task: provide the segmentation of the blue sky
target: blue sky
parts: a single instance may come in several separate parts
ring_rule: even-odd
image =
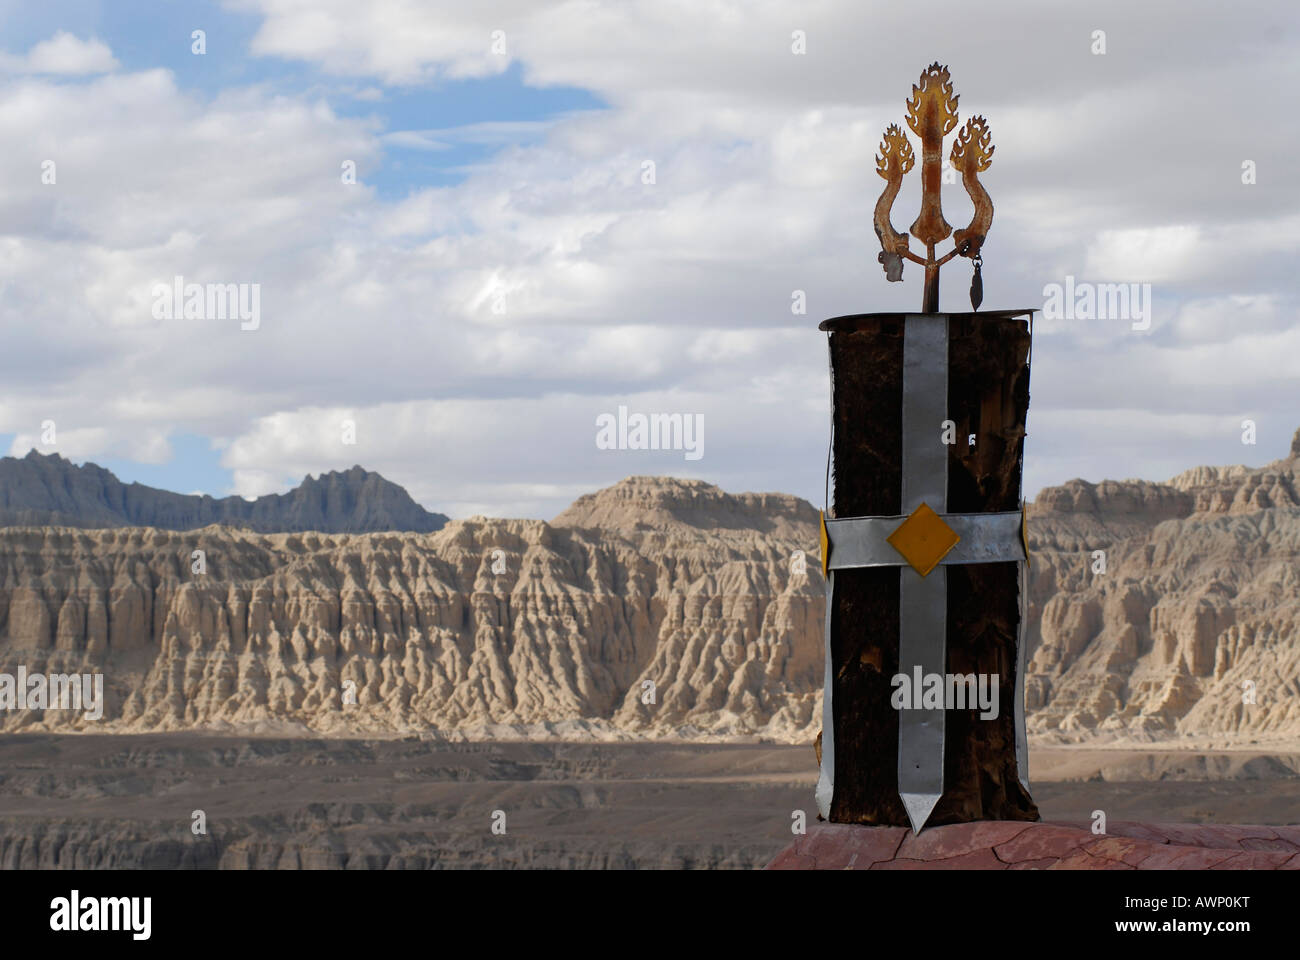
[[[8,4],[3,7],[5,51],[16,55],[61,31],[105,41],[124,70],[139,71],[161,68],[171,71],[181,91],[209,98],[237,86],[262,85],[291,97],[325,98],[340,115],[373,119],[384,132],[444,131],[437,149],[424,149],[388,139],[383,164],[367,172],[367,178],[385,199],[395,199],[421,186],[454,184],[463,180],[467,167],[482,162],[511,142],[527,142],[541,133],[527,131],[487,138],[457,129],[485,123],[541,123],[571,112],[603,108],[605,104],[589,90],[568,86],[540,86],[524,84],[520,64],[514,63],[499,74],[480,78],[442,80],[435,84],[395,85],[333,76],[306,62],[249,54],[249,46],[262,21],[256,13],[202,0],[173,3],[156,0],[116,0],[112,2],[80,1],[40,5]],[[191,35],[196,28],[205,30],[206,55],[193,55]]]
[[[951,68],[963,118],[987,116],[998,151],[982,180],[997,208],[984,253],[985,308],[1044,307],[1052,284],[1149,284],[1150,326],[1136,331],[1131,317],[1038,318],[1024,491],[1076,477],[1165,479],[1195,464],[1264,464],[1284,456],[1300,420],[1300,296],[1287,253],[1300,245],[1295,125],[1278,120],[1275,91],[1300,89],[1300,27],[1286,7],[1244,0],[1229,13],[1215,2],[1097,0],[1085,9],[1025,0],[938,4],[922,31],[907,9],[832,0],[795,4],[641,0],[616,3],[227,0],[223,2],[0,2],[0,260],[0,443],[16,456],[34,447],[168,489],[251,496],[287,490],[305,475],[362,465],[404,485],[425,507],[452,515],[553,516],[579,495],[639,473],[701,478],[729,490],[784,490],[820,502],[829,419],[825,345],[816,322],[832,315],[918,307],[919,275],[885,283],[870,215],[882,188],[873,160],[922,69],[938,57]],[[704,453],[601,449],[596,423],[621,408],[704,418]],[[160,313],[157,290],[179,276],[203,289],[259,291],[257,323]],[[957,260],[944,269],[942,307],[963,310],[970,267]],[[894,224],[910,223],[919,193],[914,173],[899,194]],[[965,224],[970,202],[952,185],[942,201],[953,225]],[[193,29],[206,30],[206,55],[191,53]],[[1242,444],[1242,421],[1254,421],[1256,444]],[[57,442],[42,442],[44,421],[57,423]]]
[[[16,56],[61,31],[106,42],[125,71],[142,71],[163,68],[172,73],[181,92],[208,99],[233,86],[262,85],[290,97],[323,98],[341,115],[371,120],[385,133],[441,131],[425,138],[437,147],[408,146],[400,138],[384,140],[383,162],[365,171],[365,180],[385,200],[399,200],[420,187],[461,183],[470,168],[512,144],[528,143],[542,135],[546,121],[576,112],[601,109],[606,105],[589,91],[569,86],[538,87],[523,83],[521,66],[514,64],[497,75],[414,86],[369,83],[333,76],[307,63],[249,55],[248,47],[262,19],[255,14],[208,2],[167,3],[147,0],[81,1],[42,5],[8,4],[3,8],[5,51]],[[101,456],[95,460],[122,479],[187,493],[201,491],[217,496],[229,495],[233,476],[210,439],[186,432],[171,435],[172,457],[165,463],[144,463],[123,457]],[[192,50],[192,30],[204,29],[207,54],[197,57]],[[480,124],[510,124],[513,128],[500,133],[472,129]],[[7,449],[16,435],[0,433],[0,442]]]

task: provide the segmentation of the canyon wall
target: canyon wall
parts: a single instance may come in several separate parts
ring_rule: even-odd
[[[273,533],[214,526],[183,532],[134,527],[98,530],[30,526],[0,530],[0,672],[100,672],[107,686],[104,718],[95,722],[74,711],[0,711],[0,729],[128,731],[209,730],[322,734],[430,732],[448,736],[753,736],[807,742],[819,731],[824,589],[817,553],[817,513],[807,502],[782,494],[727,494],[701,481],[634,477],[579,500],[552,522],[471,518],[430,533]],[[1166,483],[1074,481],[1042,492],[1030,509],[1030,650],[1026,689],[1031,734],[1037,742],[1196,740],[1225,744],[1300,739],[1300,434],[1289,458],[1259,469],[1196,467]],[[194,572],[196,550],[203,551],[205,572]]]
[[[182,730],[196,728],[334,732],[411,731],[588,720],[597,736],[697,729],[719,735],[757,733],[779,739],[812,737],[817,721],[823,586],[815,553],[803,574],[791,555],[816,543],[816,513],[798,498],[780,495],[731,497],[701,482],[632,478],[593,498],[584,498],[555,522],[471,519],[430,534],[267,534],[214,526],[200,530],[24,528],[0,530],[0,672],[103,672],[107,687],[104,719],[96,722],[70,711],[0,711],[0,729]],[[195,550],[202,550],[206,573],[193,573]]]
[[[1026,690],[1030,733],[1041,741],[1195,739],[1220,745],[1300,738],[1300,440],[1298,431],[1288,457],[1262,468],[1198,467],[1161,484],[1132,481],[1091,484],[1078,480],[1042,492],[1030,511],[1031,579],[1030,634],[1033,644]]]

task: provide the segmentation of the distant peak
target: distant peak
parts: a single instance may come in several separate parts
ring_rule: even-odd
[[[48,454],[42,454],[34,447],[29,450],[24,459],[33,460],[42,460],[60,462],[71,462],[66,460],[57,452],[52,452]]]
[[[715,485],[699,479],[667,476],[631,475],[595,494],[617,495],[632,492],[645,492],[653,495],[664,496],[687,491],[697,492],[707,492],[721,496],[725,496],[724,492]]]
[[[350,468],[342,470],[321,471],[319,475],[314,477],[308,473],[303,482],[310,481],[314,483],[324,482],[334,478],[350,480],[361,479],[376,475],[361,466],[355,464]]]
[[[553,521],[554,526],[631,530],[640,529],[718,531],[729,530],[751,530],[787,534],[817,522],[817,512],[804,501],[791,495],[776,493],[752,493],[730,494],[703,480],[662,476],[630,476],[606,488],[580,497]]]

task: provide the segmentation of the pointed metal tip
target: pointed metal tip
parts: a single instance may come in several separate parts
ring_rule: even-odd
[[[823,773],[815,789],[815,800],[818,811],[823,819],[829,821],[831,804],[833,793],[833,786],[828,777]]]
[[[900,795],[912,826],[914,834],[918,834],[920,830],[925,824],[942,794],[917,794],[901,793]]]

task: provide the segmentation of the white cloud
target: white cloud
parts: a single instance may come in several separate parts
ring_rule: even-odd
[[[55,420],[54,443],[47,443],[45,431],[18,432],[10,446],[9,455],[22,456],[34,449],[44,454],[57,453],[70,460],[81,461],[97,457],[109,457],[126,459],[146,464],[159,464],[169,462],[173,453],[164,431],[148,426],[129,432],[101,427],[75,427],[68,429]]]
[[[59,31],[50,39],[36,43],[24,57],[0,53],[0,70],[11,73],[65,75],[70,76],[107,73],[116,70],[119,64],[106,44],[96,39],[83,40],[68,32]]]
[[[1267,332],[1284,330],[1295,323],[1295,317],[1284,312],[1278,295],[1228,295],[1185,302],[1179,306],[1177,319],[1172,328],[1181,343],[1220,343],[1230,341],[1247,334],[1254,336]]]
[[[1097,277],[1099,281],[1162,283],[1187,279],[1191,257],[1202,242],[1201,232],[1195,225],[1178,224],[1153,228],[1137,228],[1101,231],[1087,250],[1085,272],[1090,277]]]
[[[397,131],[384,135],[382,141],[385,145],[434,152],[446,150],[451,148],[451,144],[435,139],[426,131]]]
[[[485,77],[506,70],[511,58],[492,53],[492,30],[502,28],[509,15],[494,27],[485,27],[482,22],[500,10],[500,5],[443,5],[435,7],[409,0],[391,0],[347,6],[344,2],[306,5],[292,0],[284,0],[268,6],[254,2],[231,2],[232,7],[263,12],[268,15],[252,41],[252,51],[314,61],[336,74],[377,78],[387,84],[414,84],[441,78]]]
[[[820,500],[827,435],[826,347],[816,321],[842,313],[916,308],[920,276],[913,266],[892,286],[880,274],[870,213],[882,186],[873,159],[884,125],[901,121],[910,84],[938,46],[949,52],[963,113],[989,116],[998,150],[985,181],[998,210],[984,255],[985,306],[1040,306],[1045,282],[1133,280],[1157,283],[1157,320],[1146,337],[1119,323],[1038,325],[1026,489],[1074,476],[1165,476],[1225,453],[1211,439],[1247,410],[1272,427],[1247,454],[1261,462],[1284,453],[1295,418],[1296,291],[1289,250],[1300,235],[1300,184],[1282,176],[1295,141],[1258,89],[1283,89],[1292,45],[1265,57],[1250,48],[1293,43],[1246,14],[1212,26],[1221,60],[1207,72],[1200,45],[1211,26],[1185,11],[1177,31],[1114,4],[1075,13],[1010,3],[952,7],[922,37],[903,8],[756,3],[741,18],[728,3],[488,4],[445,9],[399,2],[303,4],[266,0],[254,52],[298,59],[356,79],[343,96],[374,98],[374,84],[431,84],[505,69],[489,52],[491,30],[505,29],[511,56],[531,82],[581,84],[613,107],[547,121],[396,131],[335,114],[328,102],[248,87],[202,100],[161,69],[55,83],[29,77],[0,83],[0,136],[25,148],[0,154],[0,356],[7,359],[0,382],[0,430],[30,437],[48,416],[85,456],[158,455],[158,440],[180,430],[221,439],[238,493],[281,491],[307,474],[359,464],[393,477],[433,510],[551,515],[578,493],[638,472],[699,475],[732,489],[783,489]],[[619,406],[706,414],[706,458],[606,456],[594,446],[594,417]],[[151,285],[179,274],[194,282],[261,283],[263,326],[253,333],[223,321],[155,321],[148,311]],[[465,181],[383,201],[368,184],[391,148],[459,142],[506,146],[469,170]],[[944,269],[944,306],[962,307],[970,268],[958,261]],[[1107,17],[1113,54],[1088,54],[1093,19]],[[970,205],[957,186],[944,193],[948,220],[963,225]],[[915,174],[898,199],[896,223],[909,223],[918,197]],[[337,420],[348,410],[358,419],[358,445],[340,444]],[[1241,185],[1238,152],[1259,160],[1260,184]],[[790,54],[789,32],[808,30],[808,56]],[[58,184],[40,184],[39,162],[57,161]],[[340,163],[357,162],[360,184],[341,184]],[[807,315],[790,313],[792,290],[807,293]],[[644,161],[655,161],[655,184],[641,182]]]

